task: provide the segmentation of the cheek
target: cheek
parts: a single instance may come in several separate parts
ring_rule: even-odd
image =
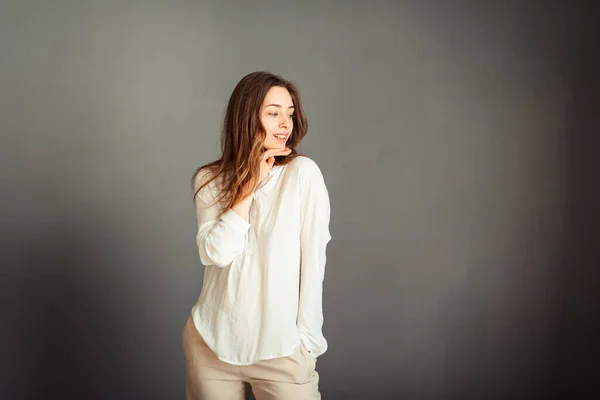
[[[267,122],[265,118],[264,117],[260,117],[260,122],[263,129],[266,130],[267,128]]]
[[[272,133],[276,131],[278,127],[276,123],[275,123],[271,120],[268,120],[264,121],[263,125],[267,133]]]
[[[268,120],[264,120],[264,119],[260,122],[262,122],[262,126],[264,133],[264,137],[263,141],[269,142],[272,133],[272,129],[271,125]]]

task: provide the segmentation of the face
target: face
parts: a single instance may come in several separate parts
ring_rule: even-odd
[[[292,99],[287,89],[277,86],[271,88],[265,97],[260,112],[260,120],[266,132],[264,144],[264,149],[284,149],[292,131],[293,127],[293,121],[294,107]]]

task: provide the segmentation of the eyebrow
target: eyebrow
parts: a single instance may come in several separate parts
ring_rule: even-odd
[[[278,104],[270,104],[264,107],[274,106],[280,108],[282,108],[282,106]],[[296,108],[293,105],[289,107],[288,108],[288,109],[292,108]]]

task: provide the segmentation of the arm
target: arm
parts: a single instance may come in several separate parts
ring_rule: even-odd
[[[322,333],[323,318],[322,305],[322,291],[326,260],[326,247],[331,238],[329,230],[330,210],[330,205],[328,193],[321,171],[316,165],[312,165],[305,171],[300,190],[301,196],[301,262],[299,306],[297,324],[305,348],[310,351],[313,356],[317,357],[325,352],[327,348],[327,343]]]
[[[231,264],[235,259],[243,254],[246,245],[247,233],[250,227],[249,220],[249,211],[254,198],[252,194],[235,204],[220,217],[222,209],[216,202],[210,186],[214,184],[214,180],[199,193],[195,200],[198,225],[197,241],[201,262],[205,265],[214,265],[224,268]],[[275,156],[288,154],[292,151],[288,148],[285,149],[269,149],[263,153],[260,165],[259,184],[267,177],[275,161]],[[196,180],[196,189],[209,177],[210,172],[201,171]]]
[[[248,212],[252,198],[246,199],[227,211],[220,217],[222,209],[220,204],[215,204],[215,197],[212,187],[214,181],[199,192],[196,198],[195,203],[198,226],[198,232],[196,238],[201,262],[206,266],[213,265],[224,268],[231,264],[235,259],[243,254],[246,244],[246,236],[250,226],[248,219]],[[201,179],[207,176],[203,175]]]

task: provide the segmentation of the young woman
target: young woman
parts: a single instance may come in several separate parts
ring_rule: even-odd
[[[330,206],[328,193],[321,171],[314,161],[294,150],[307,133],[307,121],[297,87],[279,76],[265,72],[255,72],[244,77],[233,91],[226,112],[221,140],[222,154],[219,160],[198,168],[192,179],[198,226],[197,241],[200,259],[205,268],[202,290],[183,331],[183,348],[186,364],[186,399],[209,400],[244,399],[249,385],[257,399],[307,400],[320,398],[315,360],[327,350],[327,340],[323,337],[322,288],[326,258],[326,247],[331,238],[329,230]]]

